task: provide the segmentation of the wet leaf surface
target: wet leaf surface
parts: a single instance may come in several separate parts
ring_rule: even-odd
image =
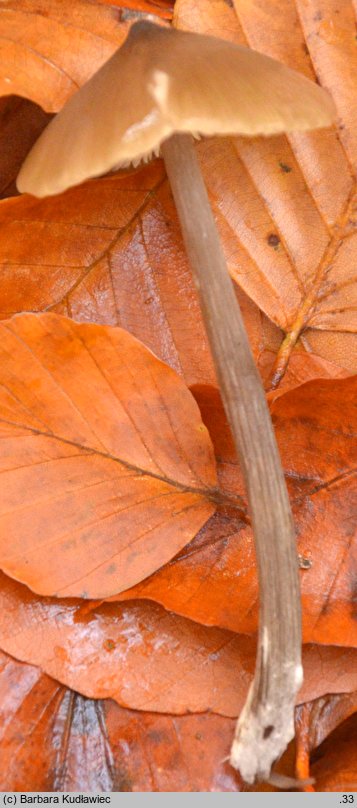
[[[228,754],[235,720],[211,714],[173,716],[137,712],[121,708],[112,701],[91,700],[65,688],[33,666],[22,664],[3,653],[0,657],[1,726],[0,735],[1,768],[0,785],[3,791],[227,791],[239,791],[241,786],[240,778],[224,759]]]
[[[127,708],[178,714],[212,711],[232,717],[238,715],[245,699],[254,668],[256,642],[254,636],[245,636],[212,627],[208,628],[166,611],[156,604],[139,601],[122,604],[107,604],[90,611],[81,601],[68,601],[36,597],[25,587],[2,575],[0,595],[1,614],[0,629],[0,647],[18,659],[36,665],[49,675],[84,695],[94,698],[112,698]],[[299,701],[308,701],[327,693],[349,692],[357,689],[357,650],[310,645],[304,647],[305,684],[299,694]]]

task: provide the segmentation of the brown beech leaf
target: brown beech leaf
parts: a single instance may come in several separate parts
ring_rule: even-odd
[[[38,668],[20,663],[1,651],[0,656],[0,748],[2,765],[0,772],[0,787],[2,791],[33,790],[50,790],[52,785],[56,789],[56,774],[52,780],[51,764],[58,756],[52,741],[52,730],[56,715],[62,700],[65,688],[42,673]]]
[[[229,764],[227,760],[234,730],[234,719],[207,713],[183,716],[160,715],[152,713],[139,713],[121,708],[112,701],[106,700],[103,705],[107,730],[116,766],[116,778],[113,784],[112,790],[163,792],[168,791],[191,792],[240,792],[242,784],[239,775]]]
[[[311,774],[315,779],[315,790],[332,792],[341,791],[352,793],[357,791],[357,712],[335,730],[314,752],[311,757]]]
[[[112,6],[107,6],[95,1],[90,3],[85,0],[76,0],[76,4],[64,3],[60,0],[37,0],[35,7],[32,0],[3,0],[0,11],[1,31],[1,52],[2,74],[0,82],[0,95],[12,94],[22,96],[36,102],[48,112],[57,112],[71,94],[98,69],[124,40],[129,26],[129,20],[123,19],[121,10]]]
[[[351,693],[332,695],[328,695],[314,701],[309,704],[309,733],[308,738],[310,751],[314,749],[318,746],[343,722],[357,711],[357,691]],[[302,707],[297,707],[297,713],[302,710]]]
[[[74,240],[74,230],[86,233],[86,247],[93,236],[93,223],[100,230],[102,219],[100,183],[83,186],[79,194],[66,195],[46,206],[30,204],[1,213],[18,221],[4,227],[0,255],[0,285],[6,311],[39,310],[58,304],[60,312],[83,319],[123,325],[147,344],[155,341],[154,350],[179,371],[180,365],[188,383],[214,383],[214,375],[197,303],[166,181],[147,196],[147,172],[141,171],[134,182],[147,201],[133,215],[128,231],[119,231],[104,256],[92,245],[91,260]],[[316,251],[310,243],[319,214],[301,172],[301,165],[294,173],[280,144],[288,144],[284,138],[272,138],[262,141],[244,139],[245,148],[252,148],[252,161],[257,171],[262,160],[255,157],[255,149],[267,148],[272,159],[262,161],[266,172],[277,166],[278,178],[269,176],[260,183],[238,159],[236,141],[232,152],[231,140],[206,142],[201,145],[203,166],[212,189],[212,197],[232,273],[260,307],[240,294],[251,343],[260,370],[268,387],[272,373],[284,390],[316,377],[341,377],[355,370],[357,362],[354,336],[347,331],[330,331],[314,322],[313,328],[305,322],[301,340],[293,348],[299,331],[289,331],[302,297],[303,282],[295,279],[294,253],[290,262],[290,243],[277,242],[274,217],[267,207],[266,183],[271,181],[274,205],[281,203],[278,213],[288,226],[300,261],[296,274],[305,261],[309,275]],[[45,76],[41,59],[26,60],[27,91],[13,84],[10,91],[26,93],[49,109],[59,109],[75,88],[66,77],[74,72],[77,86],[87,79],[122,41],[134,11],[80,2],[65,8],[58,0],[36,4],[36,13],[28,0],[6,2],[1,9],[3,24],[11,28],[9,36],[22,43],[17,59],[23,60],[23,49],[45,45],[52,50],[45,62]],[[343,152],[331,131],[299,135],[305,150],[296,146],[303,169],[329,223],[336,222],[352,183]],[[176,3],[177,23],[236,40],[245,39],[233,9],[223,0],[187,2]],[[116,203],[125,219],[127,180],[115,186]],[[29,249],[19,258],[13,235],[19,226]],[[283,14],[284,25],[296,29],[293,5],[289,3]],[[48,240],[58,245],[51,253],[52,262],[49,267],[42,244]],[[12,48],[3,55],[4,69],[12,70],[15,63]],[[38,231],[43,214],[41,252],[28,230]],[[69,59],[65,77],[56,69],[62,58]],[[57,48],[63,34],[71,48]],[[115,236],[112,214],[107,236]],[[288,61],[289,48],[282,54],[273,54]],[[273,41],[279,43],[280,29],[274,32]],[[133,307],[133,288],[139,303]],[[314,146],[322,141],[326,144],[322,150]],[[80,280],[72,284],[75,269]],[[304,44],[299,38],[294,53]],[[332,181],[330,161],[336,170]],[[294,337],[284,341],[286,331]],[[106,57],[100,52],[104,41]],[[333,288],[341,281],[332,279]],[[55,36],[48,35],[55,26]],[[28,278],[29,263],[33,271]]]
[[[112,54],[124,41],[131,23],[147,13],[158,15],[158,20],[171,17],[172,5],[168,0],[130,0],[122,2],[107,2],[103,0],[76,0],[75,4],[65,3],[61,0],[37,0],[35,8],[32,0],[2,0],[0,12],[1,34],[1,58],[0,96],[12,94],[25,97],[40,105],[47,112],[58,112],[65,102]]]
[[[0,318],[26,310],[37,311],[54,310],[76,319],[122,326],[139,338],[164,361],[184,376],[187,384],[217,384],[191,273],[184,252],[176,214],[161,162],[156,160],[150,167],[120,177],[115,176],[88,183],[57,197],[39,201],[27,196],[0,203],[0,221],[2,232],[0,247]],[[263,378],[267,380],[281,341],[281,332],[237,286],[237,292],[253,352]],[[348,373],[333,363],[308,353],[300,346],[294,353],[280,389],[295,387],[310,378],[338,376]]]
[[[0,647],[15,658],[40,667],[44,672],[82,694],[94,698],[112,698],[126,708],[178,714],[212,711],[232,717],[238,715],[244,703],[254,670],[256,646],[256,637],[240,635],[213,627],[205,627],[187,619],[165,611],[161,606],[141,601],[104,604],[90,612],[79,602],[37,597],[21,584],[1,574],[0,583]],[[349,692],[357,689],[357,650],[326,646],[306,645],[303,652],[304,684],[298,696],[299,703],[330,693]]]
[[[310,755],[316,747],[320,745],[331,732],[354,713],[357,709],[357,692],[352,693],[328,695],[314,701],[298,706],[295,712],[295,728],[296,734],[295,738],[296,756],[295,764],[296,776],[304,780],[310,777]],[[307,789],[313,791],[322,789],[311,787]]]
[[[215,509],[208,495],[217,482],[212,445],[195,401],[180,378],[133,337],[121,329],[76,323],[55,314],[41,315],[23,315],[0,324],[1,366],[0,420],[2,486],[0,501],[0,566],[11,575],[39,593],[67,596],[102,597],[126,588],[151,573],[167,561],[192,538]]]
[[[88,699],[64,687],[45,675],[37,668],[16,661],[4,653],[0,653],[0,681],[1,707],[0,752],[1,756],[0,789],[7,791],[240,791],[241,783],[239,776],[227,762],[234,725],[234,719],[208,714],[172,716],[126,710],[110,700],[101,701]]]
[[[212,139],[202,142],[199,148],[202,166],[214,206],[232,276],[254,301],[285,334],[276,357],[272,380],[276,386],[285,372],[298,338],[308,350],[351,371],[357,370],[356,325],[356,193],[355,170],[357,163],[356,120],[357,86],[353,77],[357,69],[357,53],[353,37],[354,19],[352,5],[347,3],[336,11],[330,0],[312,0],[307,4],[302,0],[268,0],[264,4],[234,0],[234,7],[223,0],[176,0],[175,22],[178,27],[224,37],[238,43],[245,44],[276,58],[312,78],[317,73],[320,83],[326,85],[335,100],[339,115],[337,131],[330,129],[309,133],[295,133],[289,137]]]
[[[1,756],[0,789],[10,791],[210,791],[234,792],[242,789],[240,778],[227,761],[235,719],[207,713],[182,716],[160,715],[156,713],[132,711],[121,707],[111,700],[91,700],[60,685],[37,668],[17,661],[4,653],[0,653],[0,752]],[[298,715],[307,707],[311,716],[310,745],[312,752],[336,726],[353,712],[356,694],[351,693],[324,697],[296,709]],[[283,761],[274,769],[294,778],[294,749],[292,744],[287,761]],[[271,787],[255,787],[254,790],[276,790]],[[330,779],[337,772],[335,767],[329,774]],[[351,746],[347,751],[347,760],[351,757]],[[341,790],[347,789],[340,780]]]
[[[304,641],[357,646],[356,624],[353,605],[356,579],[356,428],[357,377],[338,382],[316,381],[304,385],[271,403],[272,416],[290,494],[298,537],[298,551],[301,557],[301,577]],[[214,515],[191,543],[169,564],[147,580],[119,596],[120,600],[141,597],[156,600],[167,608],[206,625],[216,625],[243,633],[256,632],[258,623],[258,592],[252,531],[245,521],[243,500],[241,513],[227,506]],[[237,496],[244,496],[243,484],[230,432],[217,390],[197,386],[193,391],[215,447],[221,489]]]
[[[2,765],[0,775],[0,786],[3,791],[110,791],[115,781],[115,763],[107,732],[104,716],[104,705],[100,702],[89,700],[67,689],[42,673],[38,668],[20,663],[1,652],[0,659],[1,728],[0,733],[0,749]]]
[[[3,233],[0,245],[0,317],[7,317],[24,310],[39,311],[52,309],[76,319],[122,326],[139,338],[164,361],[184,376],[187,384],[216,382],[211,358],[191,273],[184,254],[174,208],[160,160],[148,168],[121,178],[111,177],[85,184],[58,197],[40,200],[27,196],[2,202],[0,206],[0,221]],[[265,339],[258,309],[244,298],[244,311],[253,348],[258,357]]]

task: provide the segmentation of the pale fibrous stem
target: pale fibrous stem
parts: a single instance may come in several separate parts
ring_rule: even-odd
[[[193,273],[223,401],[244,476],[253,528],[259,577],[260,617],[256,669],[247,700],[237,724],[230,760],[247,782],[268,778],[273,761],[279,757],[294,734],[294,706],[296,694],[302,684],[301,651],[301,616],[296,543],[290,506],[275,436],[263,388],[253,358],[231,278],[229,274],[191,135],[178,134],[165,141],[161,149],[180,221],[184,242]]]

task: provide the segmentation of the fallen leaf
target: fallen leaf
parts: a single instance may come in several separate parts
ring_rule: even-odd
[[[215,509],[210,497],[216,482],[215,464],[211,442],[195,401],[180,378],[130,335],[122,330],[88,324],[81,325],[56,315],[23,315],[1,324],[2,389],[0,407],[2,486],[0,520],[0,564],[4,570],[39,593],[99,598],[127,588],[162,565],[191,539]]]
[[[146,170],[120,179],[114,177],[87,184],[58,197],[40,201],[27,197],[4,201],[0,206],[0,213],[3,230],[0,282],[3,318],[22,310],[40,310],[53,308],[76,319],[96,321],[121,326],[129,330],[176,370],[182,373],[188,384],[198,381],[215,382],[215,375],[192,278],[183,253],[177,251],[178,226],[173,217],[174,210],[166,186],[162,165],[158,161]],[[155,189],[162,189],[158,202],[151,202]]]
[[[357,377],[337,382],[317,381],[306,384],[272,402],[271,406],[276,435],[288,485],[295,521],[302,566],[300,577],[302,596],[304,642],[357,646],[354,604],[355,577],[357,568],[355,522],[356,501],[355,438]],[[207,625],[216,625],[243,633],[256,632],[258,623],[258,591],[252,530],[245,522],[243,482],[228,425],[217,390],[196,386],[193,391],[214,444],[221,490],[241,500],[241,512],[224,504],[190,544],[168,565],[129,591],[121,594],[118,599],[149,598],[180,614]]]
[[[313,0],[308,6],[300,0],[293,4],[288,0],[269,0],[264,4],[235,0],[233,9],[222,0],[177,0],[174,20],[178,27],[224,37],[240,44],[247,44],[284,62],[313,79],[315,66],[321,83],[326,84],[336,102],[339,114],[338,129],[269,138],[213,138],[199,145],[200,159],[221,232],[231,274],[242,288],[284,333],[272,373],[272,384],[276,387],[286,371],[298,338],[308,350],[353,372],[357,367],[355,300],[356,187],[354,170],[357,154],[355,133],[356,85],[352,78],[357,53],[351,32],[354,24],[352,7],[347,4],[335,14],[330,2]]]
[[[325,696],[312,702],[311,701],[309,721],[310,725],[309,734],[309,748],[312,750],[319,746],[338,726],[357,711],[357,691],[351,693]],[[296,708],[298,712],[302,708]]]
[[[231,717],[237,716],[242,708],[254,670],[257,639],[212,627],[208,628],[166,611],[158,605],[139,601],[122,604],[104,604],[88,614],[80,602],[37,597],[20,584],[1,574],[0,585],[0,648],[20,660],[38,666],[46,673],[72,689],[90,698],[112,698],[126,708],[176,714],[211,711]],[[307,644],[304,648],[303,659],[305,680],[298,697],[298,703],[317,698],[326,693],[350,692],[357,689],[357,650]]]
[[[352,180],[343,151],[331,130],[316,133],[306,133],[292,136],[295,152],[286,155],[286,138],[244,139],[240,145],[256,172],[250,177],[250,167],[240,160],[229,139],[207,141],[201,145],[203,167],[210,186],[232,274],[258,305],[249,332],[260,330],[259,344],[253,345],[264,377],[268,382],[271,376],[286,389],[315,377],[343,376],[354,371],[357,364],[355,343],[347,322],[350,303],[350,281],[339,278],[338,272],[348,273],[348,262],[341,246],[341,212],[352,187]],[[63,57],[71,60],[64,68],[68,75],[76,74],[75,84],[79,86],[109,57],[114,47],[120,44],[127,32],[130,15],[102,4],[99,13],[84,3],[66,9],[56,0],[52,0],[50,12],[39,4],[31,19],[25,0],[19,4],[13,0],[2,7],[3,20],[20,49],[17,59],[23,60],[23,48],[34,48],[40,31],[50,49],[55,44],[55,53],[45,55],[45,76],[41,52],[33,65],[27,61],[28,92],[11,83],[11,91],[25,94],[52,110],[56,93],[60,95],[54,106],[57,110],[75,89],[56,68]],[[141,284],[149,310],[144,312],[143,324],[133,311],[132,298],[121,300],[120,315],[131,321],[130,330],[142,339],[141,331],[148,328],[150,316],[156,314],[155,331],[167,331],[173,316],[172,306],[161,295],[169,250],[171,271],[183,261],[173,248],[172,239],[177,240],[177,227],[168,235],[166,210],[161,216],[162,205],[168,207],[161,190],[157,201],[155,192],[146,219],[155,245],[166,242],[165,252],[158,256],[142,242],[148,227],[139,227],[132,248],[140,259]],[[207,0],[199,0],[193,11],[189,0],[180,0],[175,10],[177,24],[242,42],[244,35],[233,9],[222,0],[207,4]],[[103,284],[111,319],[106,316],[103,322],[112,322],[113,310],[118,309],[118,295],[111,285],[107,264],[91,269],[85,287],[76,285],[74,307],[82,318],[98,319],[98,309],[103,313]],[[302,50],[304,41],[290,4],[280,18],[289,29],[289,48],[280,53],[281,30],[272,24],[273,35],[266,44],[266,51],[288,62],[288,53],[295,53],[294,66],[312,75],[310,64]],[[336,246],[336,279],[326,281],[324,290],[318,286],[325,269],[322,265],[314,276],[316,248],[312,249],[311,234],[323,246],[333,224],[330,253]],[[213,383],[212,368],[204,350],[200,361],[191,366],[191,383]],[[185,317],[190,323],[179,336],[178,352],[184,335],[191,334],[191,345],[195,344],[197,300]],[[339,284],[349,306],[339,299],[332,332],[326,318],[326,308],[337,301]],[[115,257],[115,276],[126,268],[116,250],[110,249],[111,257]],[[171,281],[171,287],[179,282],[179,297],[172,298],[178,303],[184,292],[183,273]],[[307,298],[317,292],[320,303],[308,312]],[[63,32],[71,41],[70,49],[57,49]],[[4,63],[11,70],[15,62],[12,51],[4,54]],[[15,310],[32,309],[30,299],[21,305],[22,293]],[[197,375],[197,369],[207,364],[210,378]],[[186,291],[189,299],[196,296],[190,278]],[[282,230],[283,239],[275,233],[275,217]],[[56,26],[56,36],[49,37],[49,26]],[[161,333],[161,341],[167,349],[167,335]],[[297,162],[295,173],[289,162],[290,157]],[[268,185],[272,190],[272,201],[266,198]],[[303,309],[303,330],[299,319],[301,305]],[[61,300],[66,307],[70,300],[64,295]],[[330,161],[336,169],[331,180]],[[273,209],[281,199],[283,208]],[[263,311],[271,318],[263,322]],[[78,55],[74,66],[71,53]],[[47,288],[54,277],[45,279]],[[98,48],[104,43],[105,56]],[[264,25],[257,28],[263,37]],[[315,196],[322,211],[316,209]],[[90,186],[92,205],[94,187]],[[138,238],[145,249],[140,251]]]
[[[17,662],[6,654],[0,651],[0,748],[2,765],[0,772],[0,787],[2,791],[19,791],[23,790],[44,791],[52,790],[51,786],[56,789],[56,774],[52,781],[51,763],[57,759],[57,750],[53,742],[53,724],[62,699],[65,688],[42,673],[38,668]]]
[[[3,233],[0,248],[0,267],[1,317],[8,317],[23,310],[39,311],[52,309],[76,319],[122,326],[132,333],[185,378],[187,384],[217,383],[191,272],[184,254],[178,224],[161,162],[156,161],[149,167],[121,178],[111,177],[85,184],[55,198],[39,200],[26,196],[0,203],[0,219]],[[264,343],[271,344],[272,334],[268,321],[263,322],[257,307],[241,294],[241,302],[253,349],[258,359]]]
[[[1,652],[0,657],[1,728],[0,733],[0,748],[2,764],[0,776],[0,788],[5,791],[111,791],[115,781],[116,770],[113,754],[108,737],[104,714],[105,706],[102,702],[89,700],[67,689],[42,673],[38,668],[20,663]]]
[[[176,214],[160,160],[150,166],[123,176],[114,176],[85,184],[58,197],[41,200],[26,196],[0,203],[2,235],[0,247],[0,282],[1,302],[0,317],[8,317],[17,312],[53,310],[79,320],[122,326],[132,333],[185,378],[187,384],[217,384],[191,272],[184,253]],[[281,332],[242,291],[237,291],[252,349],[263,379],[267,381],[281,341]],[[308,378],[339,376],[348,373],[332,363],[322,360],[300,348],[294,353],[279,391],[298,385]]]
[[[3,791],[61,792],[76,791],[240,791],[241,783],[239,776],[226,761],[234,728],[234,719],[208,714],[173,716],[134,712],[121,708],[112,701],[90,700],[64,687],[45,675],[37,668],[16,661],[4,653],[0,653],[0,680],[1,708],[0,750],[2,763],[0,775],[0,786]]]
[[[32,0],[3,0],[0,11],[1,29],[1,60],[3,67],[0,83],[0,95],[12,94],[25,97],[37,103],[47,112],[57,112],[63,105],[66,99],[102,65],[125,39],[130,21],[122,21],[120,9],[97,2],[88,3],[84,0],[76,0],[75,4],[64,3],[60,0],[38,0],[35,8]]]
[[[106,701],[104,707],[107,731],[117,766],[117,773],[112,790],[124,790],[158,792],[236,792],[241,790],[242,783],[238,773],[230,766],[227,760],[234,730],[234,719],[207,713],[197,715],[179,716],[160,715],[152,713],[140,713],[123,709],[112,702]]]
[[[355,713],[334,731],[314,752],[311,758],[311,774],[316,780],[315,790],[333,792],[357,792],[357,714]]]
[[[5,791],[118,791],[147,792],[164,791],[229,792],[252,790],[242,785],[238,774],[227,762],[235,719],[208,713],[179,716],[162,715],[148,712],[139,712],[122,708],[111,700],[91,700],[62,686],[33,666],[21,663],[0,651],[0,680],[1,708],[0,752],[2,763],[0,778],[0,788]],[[342,694],[337,696],[328,696],[308,704],[313,724],[318,730],[318,736],[312,736],[311,749],[330,733],[332,713],[337,724],[351,713],[355,694]],[[294,776],[294,744],[290,744],[289,752],[274,770]],[[276,791],[273,787],[255,785],[254,790]],[[297,707],[297,714],[305,708]],[[347,790],[342,782],[340,790]],[[350,757],[351,745],[346,755]]]
[[[295,767],[297,776],[301,779],[306,779],[310,777],[310,755],[316,747],[320,745],[338,726],[355,712],[357,708],[357,692],[345,694],[329,695],[297,707],[295,713],[295,727],[296,735],[295,739],[296,755]],[[309,787],[305,790],[320,790],[319,788]]]

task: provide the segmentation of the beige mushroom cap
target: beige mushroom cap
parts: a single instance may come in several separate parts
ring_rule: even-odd
[[[39,197],[56,194],[87,179],[147,158],[160,148],[160,143],[176,131],[204,135],[265,135],[330,126],[335,114],[334,104],[326,91],[306,78],[276,61],[255,51],[212,37],[161,27],[148,22],[138,22],[133,25],[124,44],[103,66],[65,105],[44,131],[28,155],[18,175],[17,188]]]

